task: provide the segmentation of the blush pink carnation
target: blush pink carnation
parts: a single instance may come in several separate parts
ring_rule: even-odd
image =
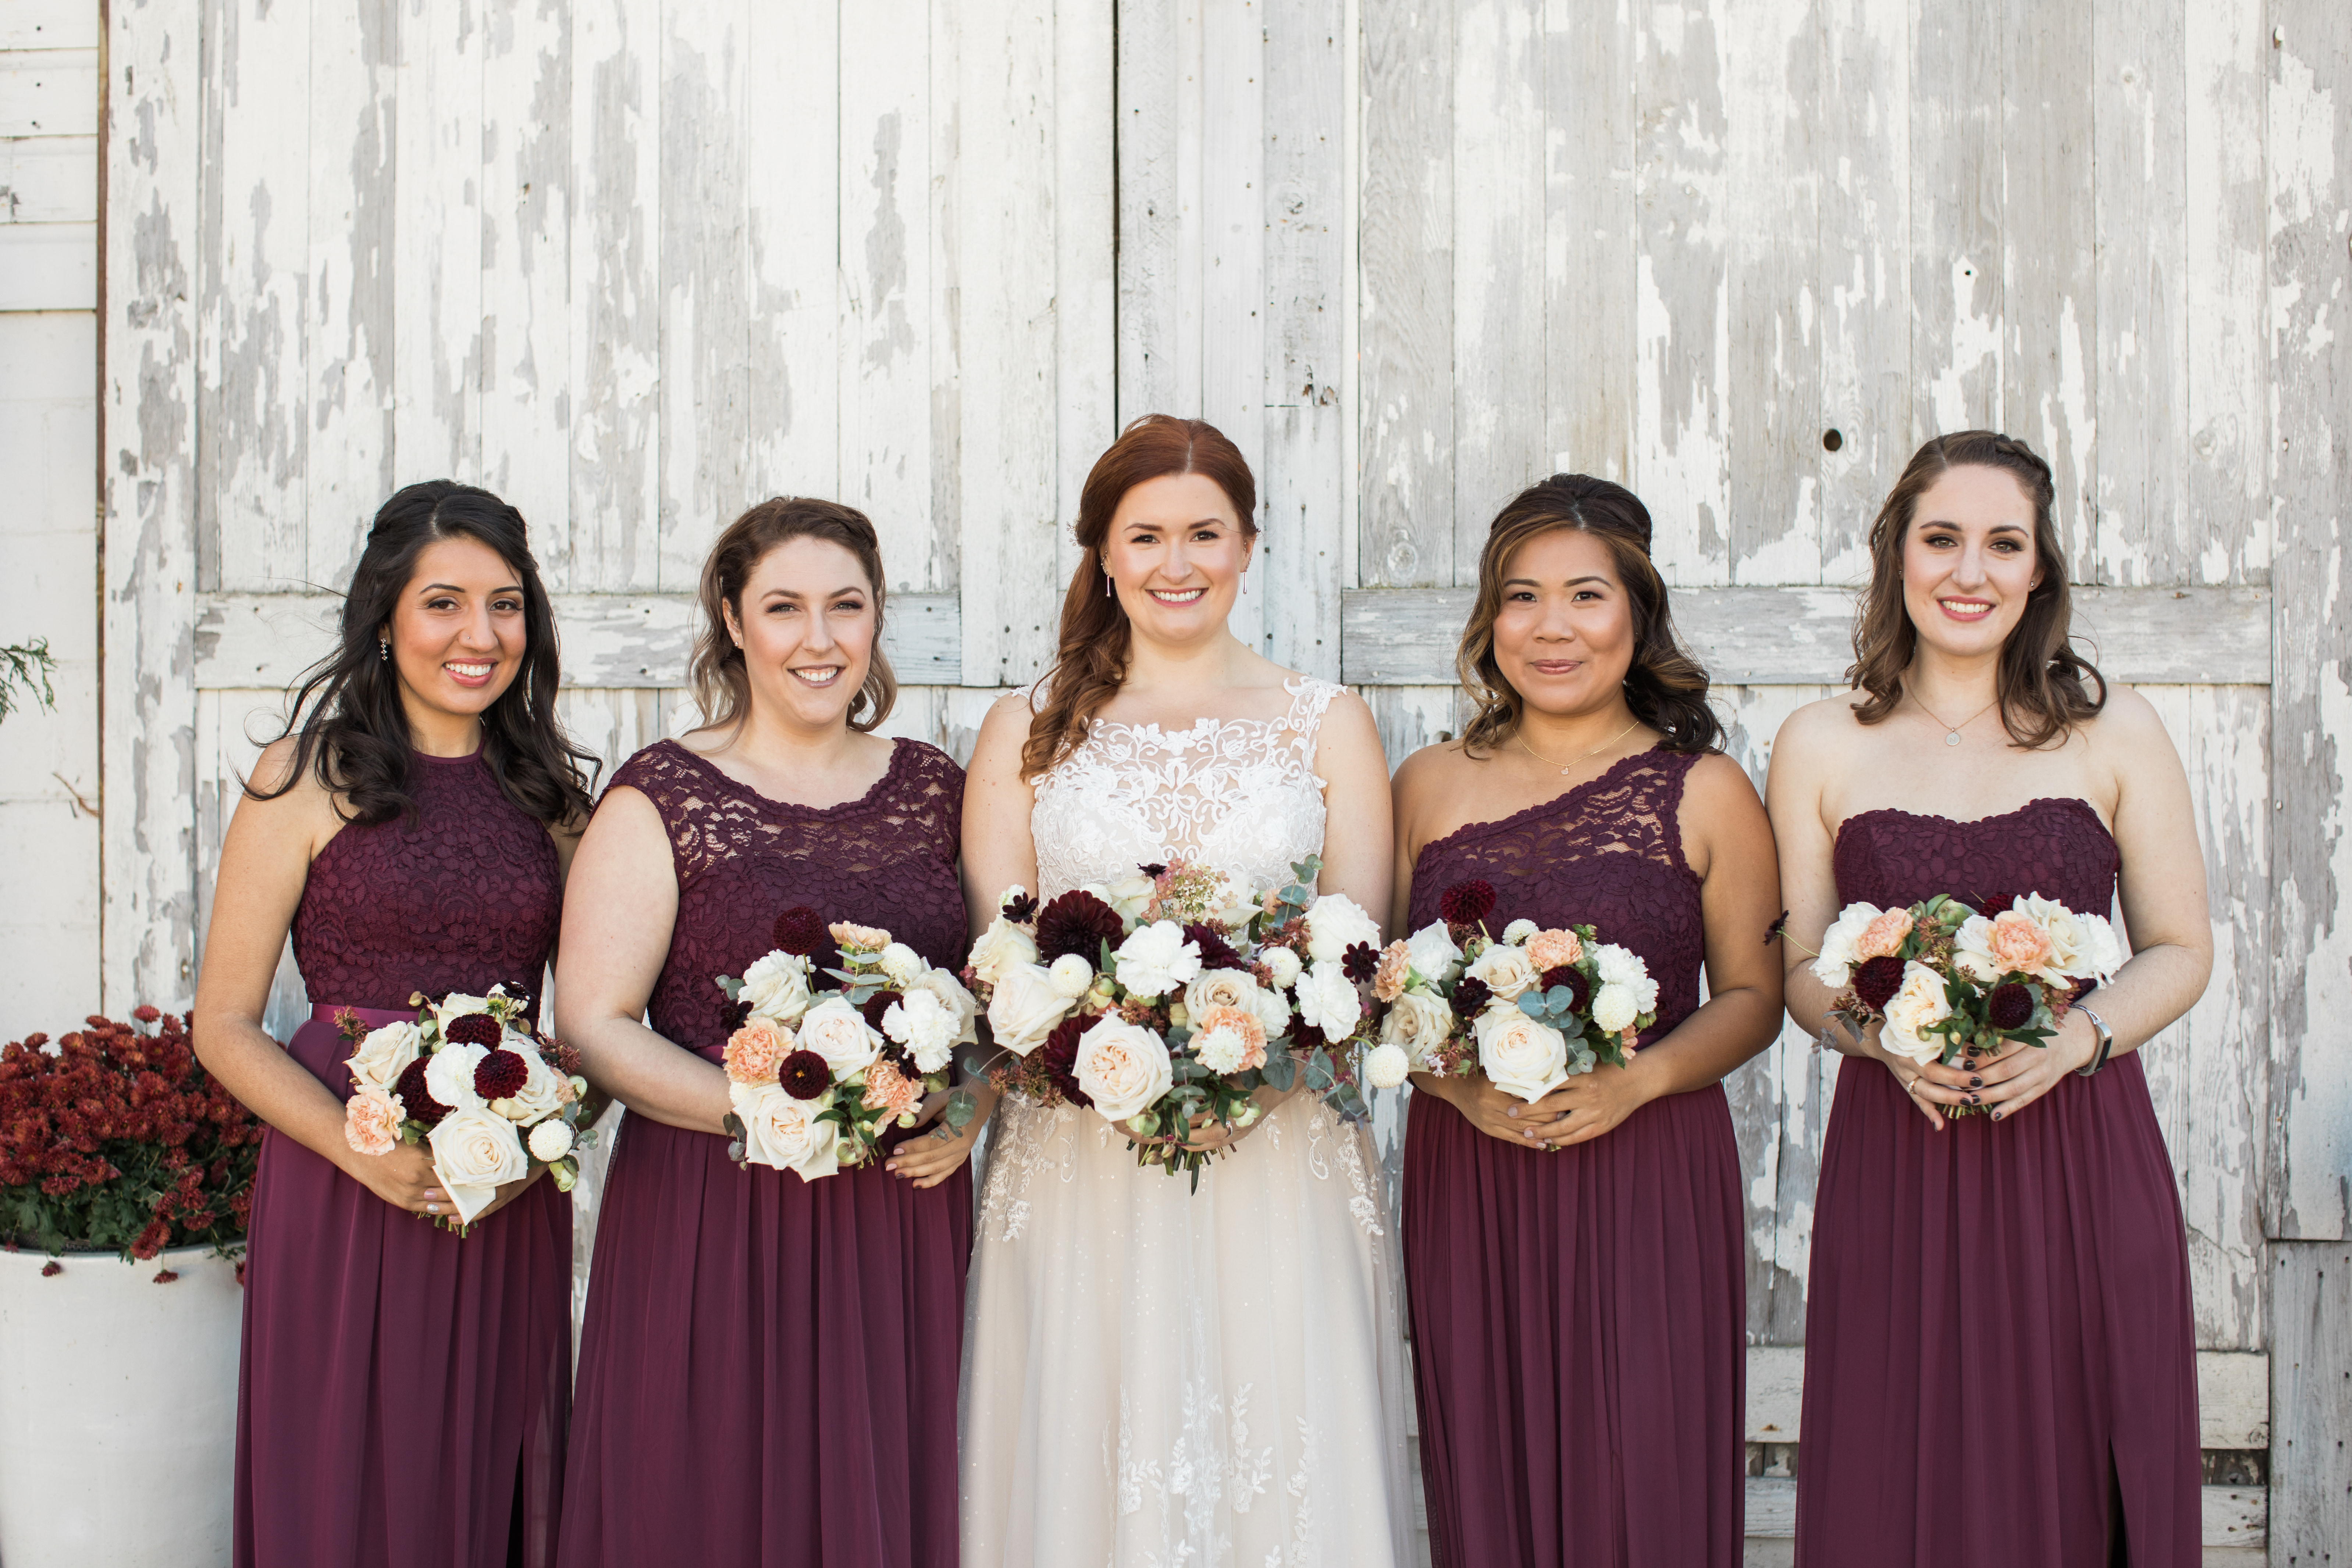
[[[890,944],[891,937],[888,931],[867,927],[846,921],[840,921],[830,924],[829,933],[836,944],[845,952],[877,952]]]
[[[348,1144],[354,1152],[370,1155],[384,1155],[399,1144],[399,1125],[404,1117],[399,1101],[382,1090],[370,1089],[354,1094],[347,1103],[345,1133]]]
[[[1537,932],[1528,938],[1525,945],[1528,957],[1539,972],[1576,963],[1582,956],[1581,942],[1573,931],[1560,929],[1548,929]]]
[[[1222,1029],[1230,1029],[1242,1039],[1244,1048],[1237,1072],[1263,1068],[1266,1059],[1266,1037],[1263,1022],[1251,1011],[1235,1006],[1221,1006],[1211,1009],[1194,1022],[1196,1037],[1203,1037]]]
[[[1994,918],[1987,944],[2002,972],[2032,973],[2048,965],[2052,950],[2049,933],[2029,915],[2007,910]]]
[[[1854,951],[1857,961],[1898,954],[1903,942],[1913,928],[1913,919],[1906,909],[1887,909],[1869,922],[1855,942]]]
[[[892,1119],[908,1113],[920,1103],[921,1087],[887,1061],[877,1061],[867,1068],[864,1107],[886,1110]]]
[[[782,1026],[769,1018],[755,1016],[732,1034],[726,1044],[723,1063],[729,1079],[744,1084],[762,1084],[776,1081],[782,1063],[796,1047],[792,1035]]]

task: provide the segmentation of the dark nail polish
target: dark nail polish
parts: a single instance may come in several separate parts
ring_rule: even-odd
[[[1999,1110],[1995,1110],[1991,1114],[1991,1119],[1997,1121],[2001,1119],[2003,1112]]]
[[[1980,1077],[1972,1076],[1969,1080],[1969,1084],[1971,1088],[1981,1088],[1981,1080]]]
[[[1981,1103],[1979,1095],[1972,1093],[1969,1097],[1969,1103],[1973,1105]]]

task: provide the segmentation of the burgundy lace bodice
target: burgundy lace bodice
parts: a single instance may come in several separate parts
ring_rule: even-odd
[[[2044,797],[2008,813],[1967,822],[1885,807],[1847,817],[1839,829],[1832,860],[1841,906],[1860,900],[1884,907],[1906,906],[1942,892],[1971,903],[1995,899],[2005,909],[2016,895],[2037,894],[2077,911],[2106,916],[2113,905],[2119,859],[2116,843],[2092,806],[2079,798]]]
[[[719,974],[736,975],[771,949],[774,919],[789,907],[805,904],[825,919],[885,928],[938,966],[956,971],[963,962],[968,926],[958,872],[963,773],[942,751],[919,742],[898,740],[886,774],[864,797],[821,809],[775,801],[758,794],[675,741],[664,740],[638,752],[616,772],[612,784],[639,790],[656,806],[670,837],[680,897],[670,947],[648,1006],[654,1029],[675,1043],[717,1060],[740,1016],[715,981]]]
[[[408,784],[418,817],[341,827],[314,858],[290,931],[295,956],[311,1003],[404,1010],[412,994],[482,993],[497,983],[537,995],[557,932],[561,906],[560,868],[549,830],[501,794],[482,754],[460,759],[412,755]]]
[[[1552,800],[1498,820],[1471,824],[1424,847],[1415,860],[1410,918],[1412,931],[1439,919],[1438,901],[1447,887],[1477,879],[1492,884],[1497,900],[1487,927],[1497,931],[1511,920],[1528,918],[1548,926],[1591,924],[1603,941],[1624,946],[1642,957],[1659,987],[1656,1023],[1644,1038],[1659,1039],[1696,1008],[1706,945],[1700,885],[1684,857],[1678,815],[1685,780],[1698,755],[1654,749],[1627,758]]]

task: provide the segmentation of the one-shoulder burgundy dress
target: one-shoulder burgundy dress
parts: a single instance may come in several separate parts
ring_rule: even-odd
[[[391,1205],[299,1142],[272,1131],[263,1142],[249,1225],[235,1489],[234,1561],[242,1568],[536,1568],[551,1563],[562,1489],[571,1355],[569,1198],[545,1178],[462,1237]],[[341,1099],[352,1090],[333,1013],[348,1006],[372,1026],[415,1016],[412,994],[483,993],[495,984],[536,994],[555,940],[560,909],[559,866],[548,829],[506,799],[480,753],[455,760],[412,755],[408,782],[418,818],[343,826],[314,858],[290,933],[313,1013],[289,1041],[289,1051]]]
[[[1517,1568],[1588,1563],[1621,1568],[1734,1568],[1744,1531],[1745,1226],[1734,1131],[1723,1089],[1714,1086],[1648,1103],[1605,1136],[1550,1152],[1496,1141],[1433,1095],[1412,1097],[1404,1152],[1402,1219],[1432,1557],[1439,1568]],[[1498,821],[1474,824],[1422,849],[1413,868],[1412,928],[1432,921],[1449,886],[1484,879],[1498,895],[1489,928],[1523,917],[1550,927],[1586,923],[1642,957],[1660,987],[1653,1044],[1697,1008],[1705,939],[1699,882],[1684,858],[1677,813],[1694,756],[1654,750],[1625,759],[1554,800]]]
[[[957,1394],[972,1207],[969,1169],[923,1192],[876,1165],[810,1182],[788,1171],[736,1168],[725,1138],[628,1116],[618,1137],[600,1215],[581,1351],[561,1561],[571,1568],[670,1563],[782,1568],[823,1563],[887,1568],[946,1568],[958,1559]],[[968,924],[958,876],[962,770],[935,747],[900,739],[884,777],[861,799],[822,810],[768,800],[671,740],[637,752],[613,779],[646,795],[667,827],[680,896],[669,949],[649,1004],[651,1026],[667,1039],[717,1064],[740,1014],[717,984],[769,951],[775,917],[793,906],[889,931],[938,967],[961,968]]]
[[[2070,1075],[2012,1118],[1955,1118],[1937,1134],[1886,1070],[1859,1058],[1842,1063],[1820,1172],[1812,1243],[1798,1480],[1797,1562],[1811,1568],[1877,1568],[1895,1562],[1931,1568],[2074,1568],[2104,1564],[2189,1568],[2200,1560],[2200,1479],[2190,1289],[2182,1210],[2138,1055],[2126,1055],[2089,1079]],[[2030,892],[2102,916],[2113,907],[2119,852],[2095,811],[2080,799],[2038,799],[2016,811],[1969,823],[1884,809],[1848,818],[1833,850],[1839,900],[1903,907],[1939,892],[2002,901]]]

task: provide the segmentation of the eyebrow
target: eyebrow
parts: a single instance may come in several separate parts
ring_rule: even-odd
[[[1587,574],[1564,581],[1562,586],[1573,586],[1584,584],[1599,584],[1602,585],[1611,585],[1611,579],[1600,574]],[[1533,577],[1515,576],[1505,580],[1503,585],[1507,587],[1517,584],[1541,586],[1540,581]]]
[[[823,594],[813,595],[804,595],[801,590],[782,585],[772,585],[764,591],[764,595],[783,595],[795,598],[809,597],[832,597],[851,594],[866,594],[871,591],[862,584],[836,588]]]
[[[1191,522],[1177,524],[1168,524],[1148,520],[1134,520],[1125,526],[1131,530],[1141,529],[1158,530],[1173,527],[1195,527],[1213,525],[1222,526],[1226,524],[1226,519],[1212,515],[1197,519]]]
[[[2023,523],[2006,521],[1990,525],[1987,531],[1992,533],[2011,532],[2030,535],[2030,529]],[[1962,525],[1952,521],[1940,519],[1930,519],[1916,525],[1922,529],[1939,527],[1950,529],[1960,529]]]
[[[420,593],[444,591],[462,594],[469,591],[457,584],[443,583],[433,583],[425,585],[420,589]],[[490,594],[519,593],[522,591],[520,584],[511,584],[489,590]]]

